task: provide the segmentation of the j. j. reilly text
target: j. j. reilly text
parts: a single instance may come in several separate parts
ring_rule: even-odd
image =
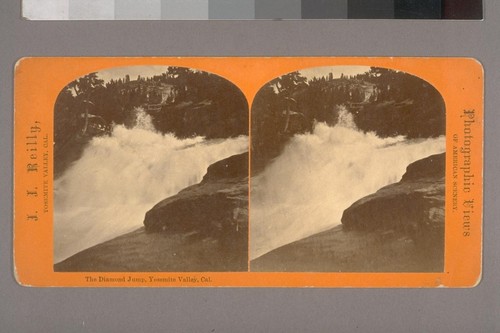
[[[39,168],[39,163],[37,162],[39,157],[39,134],[41,131],[40,121],[35,121],[33,125],[30,128],[29,133],[26,137],[25,145],[28,156],[28,162],[26,165],[26,169],[28,173],[38,172]]]

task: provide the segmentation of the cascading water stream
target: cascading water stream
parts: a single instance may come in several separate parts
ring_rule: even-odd
[[[329,229],[339,224],[344,210],[357,200],[376,191],[386,185],[399,181],[410,163],[428,156],[445,151],[445,137],[425,139],[407,140],[402,136],[387,138],[381,138],[372,133],[363,133],[357,129],[349,112],[345,109],[340,112],[338,125],[331,127],[319,122],[312,133],[294,136],[284,150],[262,173],[252,179],[250,226],[250,259],[254,259],[276,248]]]
[[[161,200],[173,195],[185,188],[201,181],[209,165],[224,158],[247,151],[248,147],[248,138],[244,136],[236,138],[209,140],[200,137],[180,139],[171,134],[162,134],[155,131],[150,116],[138,108],[136,126],[130,129],[120,125],[115,126],[110,136],[96,137],[90,141],[81,158],[72,165],[54,184],[54,262],[56,263],[82,250],[136,229],[142,226],[145,213]]]

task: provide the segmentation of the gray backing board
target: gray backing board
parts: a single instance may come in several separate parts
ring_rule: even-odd
[[[0,40],[2,46],[0,60],[0,159],[2,163],[0,170],[0,302],[0,332],[150,332],[158,331],[181,332],[236,332],[251,331],[274,332],[306,331],[313,332],[472,332],[500,332],[498,317],[500,310],[500,259],[500,226],[498,222],[500,207],[497,202],[500,189],[500,172],[497,148],[500,119],[496,108],[499,104],[500,60],[498,56],[500,24],[500,2],[493,0],[485,0],[485,20],[464,22],[450,21],[345,20],[333,21],[247,21],[135,22],[131,21],[97,22],[32,22],[22,20],[19,2],[5,1],[0,2]],[[228,288],[210,289],[121,289],[67,288],[28,288],[19,286],[14,279],[12,255],[12,189],[13,69],[16,61],[23,56],[155,56],[313,56],[464,56],[477,58],[485,66],[485,158],[484,261],[482,282],[474,289],[244,289]]]

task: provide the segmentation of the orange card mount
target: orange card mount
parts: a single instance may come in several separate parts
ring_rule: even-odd
[[[280,57],[174,58],[150,57],[146,58],[23,58],[15,65],[14,275],[23,286],[139,287],[473,287],[480,282],[482,253],[483,69],[473,58]]]

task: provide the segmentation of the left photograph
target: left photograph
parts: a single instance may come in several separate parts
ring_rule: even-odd
[[[234,84],[219,76],[192,68],[169,66],[131,66],[111,68],[87,74],[72,81],[60,92],[54,106],[54,271],[59,272],[214,272],[248,271],[248,104],[244,95]]]

